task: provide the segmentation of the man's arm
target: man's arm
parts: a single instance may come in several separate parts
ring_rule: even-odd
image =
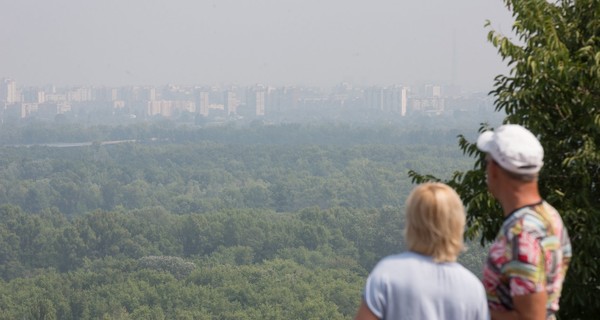
[[[491,312],[492,319],[526,319],[545,320],[547,315],[547,300],[548,298],[543,277],[546,273],[544,261],[545,252],[537,234],[544,234],[543,230],[539,229],[539,221],[535,215],[525,214],[521,220],[520,231],[511,237],[511,233],[507,233],[507,246],[506,250],[511,253],[511,261],[503,266],[503,274],[510,279],[510,291],[513,304],[513,311],[506,314]],[[509,316],[506,318],[502,318],[502,316]],[[494,316],[501,316],[497,318]]]
[[[545,320],[547,313],[546,307],[547,299],[547,294],[545,290],[532,294],[522,295],[517,295],[512,297],[515,311],[504,311],[490,310],[492,320]]]
[[[361,304],[357,313],[355,320],[379,320],[379,319],[370,309],[364,300],[362,300]]]

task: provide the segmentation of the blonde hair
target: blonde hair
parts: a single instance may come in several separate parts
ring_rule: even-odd
[[[464,249],[463,236],[465,221],[465,211],[461,199],[453,189],[443,183],[425,183],[416,187],[409,196],[406,203],[405,239],[409,250],[433,257],[435,262],[447,262],[456,261],[457,256]]]

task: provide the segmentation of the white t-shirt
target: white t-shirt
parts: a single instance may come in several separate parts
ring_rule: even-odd
[[[457,262],[435,263],[431,257],[408,251],[403,253],[386,257],[379,262],[368,277],[364,292],[364,300],[372,312],[380,319],[454,319],[458,320],[489,319],[489,314],[485,291],[481,282],[475,275]]]

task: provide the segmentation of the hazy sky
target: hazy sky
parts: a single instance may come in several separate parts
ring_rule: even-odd
[[[483,25],[488,18],[495,29],[509,32],[511,27],[511,17],[502,0],[51,0],[0,0],[0,77],[10,77],[20,85],[115,85],[209,84],[232,83],[243,85],[254,84],[331,86],[344,81],[359,85],[414,84],[425,82],[450,83],[454,79],[467,90],[490,90],[494,76],[507,70],[496,51],[486,40],[487,30]]]

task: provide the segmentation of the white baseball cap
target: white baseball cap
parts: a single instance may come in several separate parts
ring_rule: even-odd
[[[519,125],[507,124],[499,127],[493,131],[487,131],[482,133],[477,140],[477,148],[482,151],[488,153],[500,166],[508,171],[519,174],[535,174],[539,172],[543,165],[544,150],[537,138],[527,129]]]

